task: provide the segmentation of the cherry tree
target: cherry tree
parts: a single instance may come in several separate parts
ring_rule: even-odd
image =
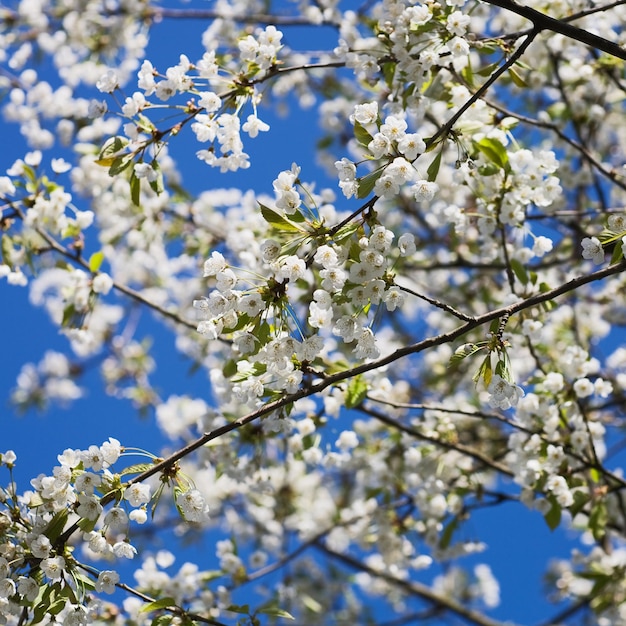
[[[65,353],[42,349],[40,362],[24,364],[11,399],[22,411],[81,398],[81,372],[97,364],[104,392],[148,415],[168,440],[167,451],[138,449],[139,441],[95,441],[87,448],[58,450],[58,464],[23,486],[12,479],[17,458],[3,437],[0,502],[0,622],[4,624],[317,624],[500,623],[493,615],[500,592],[485,541],[468,530],[477,512],[497,516],[503,502],[531,512],[556,532],[567,530],[578,538],[569,560],[545,556],[546,596],[559,602],[542,623],[626,624],[626,483],[620,463],[626,407],[625,288],[626,211],[625,2],[474,0],[335,2],[232,0],[168,7],[141,1],[19,1],[1,8],[0,50],[3,123],[19,127],[23,145],[4,145],[14,162],[0,177],[1,292],[27,288],[33,305],[43,307],[67,341]],[[303,122],[315,130],[323,176],[295,161],[252,189],[230,186],[230,173],[249,169],[257,136],[298,135]],[[188,362],[211,382],[205,397],[183,389],[163,397],[152,383],[156,360],[140,324],[128,323],[137,308],[151,312]],[[201,56],[177,49],[177,64],[159,68],[150,51],[169,43],[162,33],[190,18],[203,25]],[[213,556],[214,568],[177,557],[177,549],[198,541]],[[209,182],[187,179],[181,155],[193,155]],[[302,32],[323,33],[327,46],[305,51],[297,43]],[[156,532],[172,535],[170,551],[151,550]]]

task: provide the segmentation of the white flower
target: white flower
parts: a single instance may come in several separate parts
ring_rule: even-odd
[[[113,286],[113,280],[109,274],[105,273],[98,273],[94,278],[92,282],[92,289],[94,293],[98,293],[104,295],[109,293]]]
[[[367,103],[356,105],[354,109],[354,113],[350,116],[350,120],[353,124],[356,121],[363,125],[373,123],[377,120],[378,114],[378,106],[377,102],[370,102],[372,103]]]
[[[134,173],[138,179],[145,178],[149,182],[154,182],[158,177],[158,172],[153,168],[152,164],[143,162],[139,162],[134,164]]]
[[[151,495],[150,485],[142,483],[135,483],[126,488],[124,493],[124,497],[133,507],[137,507],[150,501]]]
[[[284,258],[282,262],[278,273],[277,274],[277,280],[281,281],[285,280],[289,280],[290,282],[294,282],[298,279],[304,276],[306,269],[305,261],[294,255],[289,256]]]
[[[380,132],[392,141],[398,142],[404,137],[407,126],[406,122],[403,118],[392,116],[388,116],[385,120],[384,124],[380,126]]]
[[[446,28],[452,35],[462,36],[464,35],[471,20],[470,16],[465,14],[460,11],[453,11],[448,17],[446,23]]]
[[[71,164],[66,161],[62,158],[56,158],[51,160],[51,167],[53,171],[58,174],[67,172],[72,168]]]
[[[144,524],[147,520],[147,511],[143,508],[135,509],[129,513],[129,519],[139,524]]]
[[[403,305],[404,299],[404,295],[397,287],[393,286],[384,293],[383,300],[388,311],[394,311],[398,307]]]
[[[433,199],[439,188],[435,182],[431,182],[426,180],[419,180],[410,188],[417,202],[418,201],[428,201]]]
[[[591,259],[596,264],[600,264],[604,262],[605,258],[605,253],[599,240],[595,237],[587,237],[582,240],[581,244],[583,249],[582,256],[585,259]]]
[[[5,578],[0,580],[0,598],[4,599],[9,598],[15,594],[17,589],[14,581],[10,578]]]
[[[538,236],[535,240],[532,250],[534,255],[538,257],[542,257],[553,249],[553,244],[552,240],[547,237],[543,236]]]
[[[39,586],[36,581],[28,577],[22,576],[18,578],[17,589],[18,593],[31,602],[34,601],[39,593]]]
[[[103,521],[105,525],[110,527],[114,529],[118,529],[123,530],[127,527],[129,520],[128,516],[124,510],[120,507],[114,507],[106,513]]]
[[[78,501],[79,505],[75,511],[78,515],[86,519],[93,521],[97,520],[102,511],[102,507],[98,498],[93,495],[87,494],[78,494]]]
[[[346,430],[341,433],[339,437],[335,443],[336,447],[343,451],[347,451],[352,449],[358,446],[358,438],[355,432],[351,430]]]
[[[120,443],[117,439],[111,437],[100,446],[100,451],[103,457],[105,464],[107,467],[114,464],[118,459],[122,452],[122,447]]]
[[[490,406],[494,408],[500,408],[504,410],[516,406],[520,398],[524,396],[523,390],[518,386],[508,382],[499,375],[495,374],[492,379],[488,387],[488,392],[491,394],[489,400]]]
[[[221,98],[214,92],[203,92],[200,94],[200,98],[197,105],[203,108],[209,113],[212,113],[218,111],[222,104]]]
[[[613,386],[611,382],[600,378],[597,378],[594,382],[595,393],[599,396],[603,398],[607,398],[613,391]]]
[[[461,37],[455,37],[447,43],[448,47],[453,57],[459,58],[460,57],[466,57],[469,53],[470,49],[469,45],[467,41]]]
[[[118,78],[116,74],[113,70],[109,70],[95,83],[98,90],[105,93],[112,93],[119,86],[119,82]]]
[[[115,592],[115,585],[119,582],[120,578],[118,573],[114,571],[110,570],[106,570],[99,573],[98,578],[95,585],[96,591],[111,594]]]
[[[378,131],[373,137],[368,146],[369,151],[370,151],[375,159],[378,159],[388,154],[391,150],[391,142],[389,137]]]
[[[100,450],[99,446],[91,445],[88,450],[81,452],[81,459],[83,463],[85,469],[93,468],[93,470],[97,472],[101,470],[104,463],[104,459]]]
[[[356,167],[354,163],[345,157],[338,161],[335,161],[334,165],[338,172],[339,180],[342,181],[351,181],[355,180],[356,174]]]
[[[375,338],[370,328],[362,328],[358,333],[357,344],[354,350],[355,356],[360,359],[374,359],[381,355],[376,343]]]
[[[30,542],[30,549],[32,554],[37,558],[48,558],[52,547],[51,543],[48,537],[44,535],[39,535]]]
[[[557,393],[563,389],[564,385],[564,378],[562,374],[558,372],[550,372],[546,375],[542,385],[544,387],[542,388],[551,393]]]
[[[65,561],[63,557],[58,556],[56,557],[51,557],[41,560],[40,567],[43,573],[51,580],[58,580],[63,576],[65,565]]]
[[[243,124],[242,129],[245,132],[252,138],[256,138],[259,132],[265,132],[269,130],[269,125],[261,120],[255,115],[249,115],[246,122]]]
[[[401,256],[410,256],[416,252],[416,244],[414,235],[410,233],[404,233],[399,237],[398,242],[398,246]]]
[[[176,503],[185,519],[192,522],[199,522],[207,519],[209,508],[203,497],[198,490],[193,489],[179,494],[176,499]]]
[[[584,398],[593,395],[595,391],[594,385],[588,378],[584,377],[575,381],[573,385],[574,392],[575,392],[578,398]]]
[[[424,153],[426,149],[425,143],[420,135],[413,133],[407,133],[398,141],[398,149],[408,161],[414,161],[419,155]]]

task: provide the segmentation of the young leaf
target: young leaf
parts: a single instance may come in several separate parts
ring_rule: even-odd
[[[92,273],[96,273],[101,266],[104,259],[104,254],[101,250],[97,252],[93,253],[90,257],[88,262],[89,268]]]
[[[526,270],[520,261],[516,259],[511,259],[510,262],[511,268],[518,279],[523,285],[527,284],[529,280],[527,275]]]
[[[498,139],[485,137],[479,141],[473,142],[476,149],[483,153],[487,158],[490,161],[500,168],[507,170],[510,168],[508,156],[506,149]]]
[[[278,230],[289,232],[301,232],[301,229],[282,215],[270,208],[260,203],[259,203],[262,215],[266,222]]]
[[[355,137],[360,144],[366,147],[373,139],[372,135],[357,121],[355,119],[354,126],[354,133]]]
[[[124,156],[120,153],[125,149],[129,142],[125,137],[116,136],[107,140],[101,150],[98,159],[95,160],[96,164],[106,167],[111,167],[118,157]]]
[[[146,604],[141,607],[140,612],[143,613],[149,612],[160,609],[169,607],[176,606],[176,600],[172,597],[165,597]]]
[[[151,163],[152,169],[156,172],[157,176],[156,180],[150,182],[149,184],[153,191],[159,195],[164,192],[164,184],[163,173],[160,166],[158,160],[154,159]]]
[[[381,169],[364,176],[358,180],[358,191],[357,196],[360,200],[366,197],[372,192],[376,182],[381,175],[383,170]]]
[[[367,393],[368,389],[368,385],[362,376],[355,376],[350,382],[346,391],[344,401],[346,408],[353,408],[361,404]]]
[[[140,206],[140,180],[133,171],[130,178],[129,184],[130,182],[131,199],[132,203],[136,206]]]
[[[526,82],[518,73],[515,69],[511,67],[508,71],[509,75],[513,82],[517,87],[523,88],[527,88],[529,86]]]
[[[449,366],[457,365],[461,361],[469,356],[473,355],[484,347],[484,343],[483,345],[471,343],[465,343],[455,350],[454,354],[450,357],[448,365]]]
[[[554,531],[560,524],[562,511],[561,507],[558,503],[555,498],[550,498],[552,505],[544,517],[550,529],[550,530]]]
[[[273,607],[269,606],[271,607],[266,607],[258,610],[258,613],[294,620],[295,619],[291,614],[284,610],[277,607]]]
[[[250,609],[248,604],[242,605],[238,605],[232,604],[228,606],[225,610],[241,614],[250,615]]]
[[[436,180],[440,167],[442,158],[443,150],[443,146],[439,151],[434,159],[429,166],[427,170],[427,177],[428,181],[433,182]]]

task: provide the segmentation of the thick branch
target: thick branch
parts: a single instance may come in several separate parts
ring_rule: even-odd
[[[511,0],[482,0],[488,4],[494,5],[517,14],[529,20],[533,23],[533,31],[539,31],[548,30],[560,34],[596,49],[621,59],[626,60],[626,51],[619,45],[606,39],[593,34],[583,29],[574,26],[562,20],[558,20],[529,7],[523,6],[516,3]]]

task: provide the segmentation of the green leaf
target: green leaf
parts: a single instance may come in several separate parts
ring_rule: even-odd
[[[440,167],[442,158],[443,150],[443,145],[434,159],[429,166],[427,170],[427,177],[428,181],[433,182],[436,180]]]
[[[155,158],[151,163],[151,167],[157,174],[157,178],[149,183],[153,191],[159,195],[164,192],[164,183],[163,174],[159,163]]]
[[[551,508],[548,511],[544,516],[544,518],[550,529],[550,530],[554,531],[559,525],[561,521],[561,517],[562,511],[561,507],[553,497],[549,498],[549,499],[552,504]]]
[[[542,307],[547,311],[550,311],[557,307],[557,305],[553,300],[549,300],[542,303]],[[551,290],[551,288],[546,282],[541,282],[539,285],[539,290],[541,293],[545,293]]]
[[[64,609],[67,604],[67,599],[61,597],[56,600],[48,606],[47,613],[50,615],[56,615],[60,613]]]
[[[8,234],[3,234],[1,239],[0,248],[1,255],[0,257],[5,265],[9,265],[12,269],[12,265],[10,262],[11,252],[13,248],[11,236],[10,238]]]
[[[88,533],[92,531],[95,527],[98,520],[97,519],[91,520],[86,518],[82,518],[77,522],[78,526],[83,532]]]
[[[455,350],[454,354],[450,357],[448,365],[449,367],[455,365],[459,363],[464,359],[474,354],[479,351],[484,347],[484,343],[479,344],[469,343],[465,343]]]
[[[222,372],[225,378],[229,378],[233,376],[237,373],[237,362],[231,359],[225,363],[224,368],[223,366]]]
[[[115,136],[107,140],[100,151],[98,159],[95,160],[96,164],[106,167],[111,167],[118,158],[124,156],[120,153],[125,149],[129,142],[127,138],[119,136]]]
[[[261,203],[259,203],[262,215],[266,222],[278,230],[289,232],[302,232],[302,229],[277,212]]]
[[[308,594],[304,594],[306,595],[301,596],[300,600],[308,610],[316,614],[320,614],[323,610],[324,607],[316,600]]]
[[[89,268],[92,273],[96,273],[101,266],[104,259],[104,254],[101,250],[97,252],[93,253],[90,257],[88,262]]]
[[[142,463],[136,464],[130,466],[119,472],[119,475],[122,476],[130,474],[138,474],[146,471],[152,468],[154,464],[146,463]]]
[[[358,189],[357,196],[360,200],[366,197],[372,192],[376,182],[380,177],[383,171],[384,170],[380,169],[361,178],[357,179],[358,185]]]
[[[51,520],[48,523],[43,533],[53,544],[56,541],[62,533],[66,525],[68,517],[68,513],[67,509],[63,509],[55,514]]]
[[[600,482],[601,475],[598,469],[594,467],[592,467],[589,472],[591,480],[596,484]]]
[[[440,537],[439,542],[439,548],[444,550],[449,546],[454,532],[458,528],[459,519],[456,515],[446,526]]]
[[[133,162],[133,155],[121,156],[114,158],[112,163],[108,171],[109,176],[114,176],[120,173],[129,167]]]
[[[620,261],[623,257],[624,256],[622,243],[620,242],[614,246],[610,262],[610,264],[614,264]]]
[[[527,89],[528,85],[524,79],[519,75],[515,69],[511,67],[508,71],[510,77],[514,84],[518,87]]]
[[[489,76],[495,71],[498,69],[500,63],[496,62],[488,65],[475,72],[477,74],[484,77]]]
[[[491,354],[487,354],[480,367],[476,374],[473,376],[473,380],[476,384],[480,379],[483,379],[485,386],[488,387],[491,381],[493,373],[492,369],[491,360]]]
[[[365,147],[369,146],[368,145],[373,139],[372,135],[364,128],[362,124],[355,120],[354,125],[354,133],[355,137],[359,143]]]
[[[148,603],[141,607],[140,612],[143,613],[149,612],[157,610],[164,608],[176,606],[176,600],[171,597],[165,597]]]
[[[504,146],[498,139],[485,137],[479,141],[474,141],[473,143],[476,149],[485,155],[489,161],[502,169],[508,170],[510,168],[508,155]]]
[[[606,531],[605,531],[608,520],[608,513],[606,505],[602,500],[593,506],[589,518],[589,523],[588,521],[589,528],[592,532],[594,538],[597,541],[601,540],[604,536]]]
[[[228,606],[225,610],[241,614],[250,615],[250,609],[248,604],[242,605],[238,605],[232,604]]]
[[[522,284],[525,285],[527,284],[529,280],[526,270],[520,261],[516,259],[510,259],[510,265],[515,275]]]
[[[170,614],[160,615],[154,618],[151,623],[151,626],[168,626],[172,621],[174,616]]]
[[[130,182],[131,199],[132,203],[136,206],[140,206],[140,186],[141,188],[140,179],[136,175],[134,171],[131,174],[129,184]]]
[[[367,393],[368,389],[368,385],[364,378],[360,375],[355,377],[351,380],[345,394],[344,403],[347,409],[353,408],[361,404]]]
[[[277,607],[264,607],[266,608],[259,609],[258,613],[294,620],[295,619],[291,614],[284,610]]]

